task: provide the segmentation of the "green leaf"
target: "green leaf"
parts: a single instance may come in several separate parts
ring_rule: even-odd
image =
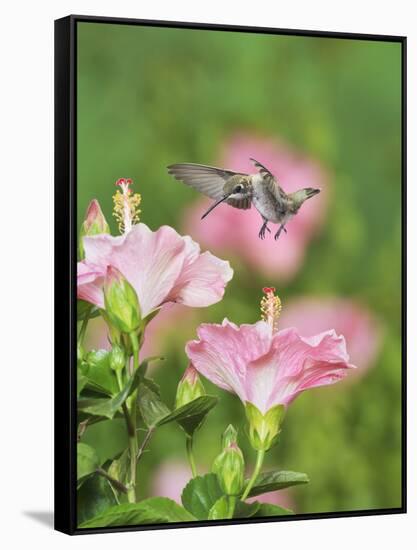
[[[260,503],[256,501],[251,503],[240,501],[242,500],[237,500],[235,508],[233,518],[246,518],[254,516],[260,508]]]
[[[82,486],[77,492],[77,520],[79,524],[93,517],[102,513],[107,509],[116,505],[117,505],[117,501],[109,483],[106,479],[98,475],[93,475],[84,481]]]
[[[78,410],[91,415],[105,417],[112,419],[129,396],[137,387],[140,381],[141,373],[137,370],[132,378],[130,378],[123,389],[111,399],[101,398],[87,398],[79,399],[77,404]]]
[[[305,484],[309,482],[309,479],[307,475],[303,473],[288,471],[274,471],[270,472],[266,472],[259,474],[255,484],[248,495],[250,497],[259,495],[265,493],[279,490],[296,485]],[[250,481],[247,479],[245,485]]]
[[[138,395],[138,406],[143,419],[148,428],[157,426],[159,421],[170,414],[170,410],[163,402],[160,398],[159,395],[150,388],[147,383],[142,383],[139,388]]]
[[[83,528],[146,524],[167,523],[194,521],[196,518],[173,500],[163,497],[153,497],[137,503],[122,504],[111,508],[91,519],[82,523],[78,527]]]
[[[187,434],[192,435],[196,429],[197,430],[210,410],[217,404],[219,398],[212,396],[205,395],[207,396],[202,396],[175,410],[163,418],[158,422],[158,426],[174,421],[178,422]]]
[[[228,519],[230,515],[230,507],[232,506],[231,497],[224,495],[219,499],[218,499],[209,511],[208,519]],[[246,518],[251,517],[256,514],[260,507],[260,503],[258,502],[248,503],[236,500],[232,518]]]
[[[278,516],[287,515],[292,515],[295,513],[288,509],[272,504],[263,503],[259,503],[259,508],[254,515],[254,517]]]
[[[150,356],[142,361],[139,366],[139,370],[141,371],[142,377],[143,378],[145,377],[149,364],[154,361],[163,361],[164,359],[163,357],[159,356]]]
[[[100,311],[94,306],[88,302],[80,299],[78,299],[77,302],[77,318],[80,322],[80,320],[84,320],[88,314],[89,318],[94,318],[100,315]]]
[[[223,494],[215,474],[211,473],[203,476],[198,476],[190,480],[183,490],[181,497],[182,505],[199,520],[207,519],[211,508],[220,499]]]
[[[82,443],[77,443],[77,484],[80,484],[87,477],[96,471],[96,470],[100,465],[100,461],[98,456],[95,450],[90,446],[86,444]]]
[[[129,455],[129,451],[127,448],[118,458],[112,461],[108,470],[108,474],[115,479],[125,485],[130,464]]]
[[[225,495],[219,498],[209,510],[208,519],[212,520],[219,519],[226,519],[229,514],[229,508],[230,504],[229,497]]]
[[[112,396],[118,393],[119,390],[116,377],[114,372],[110,366],[110,352],[106,350],[90,351],[85,357],[84,361],[86,364],[84,374],[88,382],[88,387],[106,395]]]
[[[77,369],[77,396],[78,398],[80,394],[86,385],[88,381],[86,377],[81,373],[80,369]]]

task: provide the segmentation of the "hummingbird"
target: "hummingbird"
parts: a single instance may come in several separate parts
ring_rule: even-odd
[[[233,207],[244,210],[250,209],[253,204],[262,217],[262,225],[258,235],[260,239],[264,239],[266,231],[271,232],[268,226],[269,222],[280,225],[273,239],[278,239],[283,231],[287,232],[286,225],[291,218],[296,215],[304,202],[320,192],[320,189],[310,188],[302,188],[292,193],[287,194],[279,184],[276,178],[265,166],[255,159],[250,158],[257,170],[256,174],[248,174],[200,164],[186,163],[173,164],[167,167],[168,171],[173,177],[194,188],[210,198],[214,199],[214,203],[210,207],[203,215],[201,219],[205,218],[211,211],[223,202]]]

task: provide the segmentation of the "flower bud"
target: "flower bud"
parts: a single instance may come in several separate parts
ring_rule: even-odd
[[[224,449],[230,445],[230,444],[235,443],[237,444],[237,430],[230,424],[226,429],[222,436],[222,445],[223,449]]]
[[[137,330],[141,323],[141,319],[140,308],[136,291],[122,274],[122,273],[112,266],[108,266],[103,288],[106,314],[110,322],[117,329],[125,333],[129,333]]]
[[[205,389],[196,369],[190,364],[185,371],[183,376],[178,385],[177,389],[175,405],[176,409],[185,405],[199,397],[206,395]]]
[[[111,369],[115,371],[122,371],[125,365],[126,359],[125,353],[122,347],[117,344],[113,344],[112,348],[110,352],[110,365]]]
[[[244,484],[244,458],[242,452],[236,442],[229,442],[224,448],[222,452],[218,455],[213,464],[212,470],[217,476],[221,488],[226,495],[235,496],[239,495],[242,492]]]
[[[280,431],[280,427],[285,413],[285,409],[284,405],[277,405],[271,408],[263,415],[256,406],[249,402],[246,402],[245,409],[249,425],[248,434],[251,445],[256,450],[268,451],[276,442]]]
[[[84,258],[83,236],[92,236],[105,233],[110,233],[110,229],[99,204],[97,200],[93,199],[90,203],[87,210],[86,217],[80,229],[79,242],[79,251],[80,259]]]

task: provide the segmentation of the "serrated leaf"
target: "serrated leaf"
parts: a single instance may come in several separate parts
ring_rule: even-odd
[[[209,520],[224,519],[228,518],[229,514],[230,505],[229,496],[224,495],[218,499],[209,510],[208,517]]]
[[[95,449],[88,445],[80,442],[81,443],[77,443],[77,485],[80,486],[83,480],[90,475],[95,472],[100,465],[100,461]]]
[[[184,488],[181,496],[181,500],[184,507],[198,519],[207,519],[211,508],[221,497],[223,493],[219,485],[216,475],[212,473],[202,476],[198,476],[190,480]]]
[[[208,518],[213,520],[217,519],[240,518],[248,518],[254,516],[260,507],[260,502],[246,503],[236,499],[232,515],[230,515],[232,505],[231,497],[224,495],[212,506],[209,512]]]
[[[160,398],[158,394],[151,389],[147,383],[143,383],[139,385],[138,398],[138,406],[143,419],[148,428],[158,426],[158,421],[170,414],[170,410]]]
[[[86,385],[88,381],[86,377],[81,373],[80,369],[77,369],[77,396],[78,398],[80,394]]]
[[[240,501],[242,500],[237,500],[235,508],[233,518],[247,518],[255,516],[260,507],[260,503],[256,501],[251,503]]]
[[[88,302],[80,299],[77,299],[77,319],[83,321],[88,314],[89,319],[90,318],[94,318],[100,315],[100,311],[94,306]]]
[[[87,380],[87,386],[94,390],[109,396],[116,395],[119,391],[119,389],[114,371],[110,368],[110,352],[106,350],[90,351],[84,358],[84,369],[83,373]]]
[[[77,517],[78,523],[83,522],[102,513],[109,508],[118,505],[112,489],[108,481],[99,475],[93,475],[84,481],[82,486],[77,492]]]
[[[250,497],[259,495],[268,492],[277,491],[292,486],[309,483],[309,479],[307,475],[303,473],[288,471],[273,471],[271,472],[266,472],[259,474],[255,484],[248,495]],[[250,481],[246,480],[245,486]]]
[[[212,396],[205,395],[198,398],[175,410],[171,413],[163,418],[158,422],[158,426],[174,421],[178,422],[187,434],[192,435],[196,429],[197,430],[210,410],[217,404],[219,398]]]
[[[257,503],[260,504],[259,508],[254,515],[254,517],[280,516],[285,515],[292,515],[295,513],[291,510],[273,504],[263,503]]]
[[[78,400],[77,406],[78,410],[91,415],[109,418],[112,419],[126,400],[137,387],[140,381],[141,373],[137,370],[134,375],[127,382],[125,386],[118,394],[113,397],[108,399],[104,398],[82,398]]]
[[[164,497],[153,497],[137,503],[122,504],[111,508],[91,519],[80,524],[80,528],[116,526],[164,523],[173,523],[180,522],[195,521],[195,517],[182,507],[172,500]]]

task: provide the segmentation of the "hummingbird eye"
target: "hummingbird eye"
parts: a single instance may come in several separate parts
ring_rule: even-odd
[[[240,193],[242,191],[243,187],[241,184],[238,184],[234,189],[234,193]]]

